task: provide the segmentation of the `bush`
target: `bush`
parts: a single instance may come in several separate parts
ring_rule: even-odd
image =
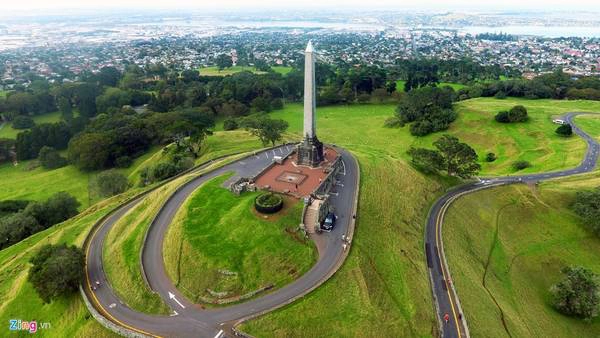
[[[513,169],[517,171],[525,169],[532,166],[531,165],[528,161],[517,161],[513,163]]]
[[[31,201],[25,200],[2,200],[4,201],[0,201],[0,218],[4,215],[16,213],[21,211],[25,209],[30,202]]]
[[[239,128],[239,126],[236,120],[232,118],[227,118],[229,119],[224,120],[223,129],[226,131],[235,130]]]
[[[29,272],[28,279],[42,300],[47,303],[62,296],[71,294],[77,291],[84,275],[84,255],[81,249],[74,246],[67,247],[65,244],[60,245],[44,245],[31,260],[32,266]]]
[[[96,178],[95,181],[95,186],[97,189],[99,194],[104,197],[108,197],[116,195],[125,192],[129,186],[127,178],[122,174],[118,172],[113,170],[101,172]]]
[[[284,105],[282,99],[278,98],[276,98],[272,100],[271,105],[274,111],[275,110],[280,110],[284,108]]]
[[[66,166],[68,162],[67,159],[61,156],[58,151],[51,147],[43,146],[40,150],[38,157],[41,166],[47,169],[54,169]]]
[[[183,157],[179,155],[174,155],[172,161],[173,162],[165,162],[159,163],[153,166],[144,168],[141,173],[142,185],[146,185],[154,182],[161,181],[174,176],[191,168],[194,166],[194,160],[188,157]]]
[[[572,128],[570,124],[565,124],[558,127],[555,132],[559,135],[562,136],[568,137],[572,135],[573,133]]]
[[[505,92],[504,91],[500,91],[498,92],[493,96],[497,99],[506,99],[507,96]]]
[[[527,111],[525,107],[521,105],[517,105],[512,108],[508,111],[502,111],[498,113],[495,117],[496,122],[505,123],[524,122],[528,120],[528,116]]]
[[[495,154],[490,152],[491,153],[487,153],[486,158],[485,157],[486,162],[494,162],[497,158]]]
[[[384,125],[385,127],[390,128],[395,128],[404,126],[404,125],[401,120],[398,117],[394,116],[396,117],[392,117],[385,120]]]
[[[421,121],[417,121],[410,125],[410,131],[412,135],[417,136],[424,136],[429,134],[435,131],[433,124],[428,120],[419,120]]]
[[[357,100],[360,103],[366,103],[370,101],[371,100],[371,96],[367,93],[362,93],[358,95]]]
[[[564,279],[553,286],[550,290],[553,296],[553,306],[559,311],[567,315],[574,316],[586,319],[590,319],[597,316],[600,308],[600,280],[598,276],[591,271],[582,267],[566,267],[561,271],[566,275]]]
[[[508,111],[501,111],[495,116],[495,120],[498,122],[503,123],[510,123],[510,121]]]
[[[27,129],[31,128],[35,126],[35,123],[32,118],[25,116],[18,116],[13,120],[12,124],[12,128],[20,130],[21,129]]]
[[[283,206],[283,198],[279,195],[271,193],[265,193],[256,197],[255,202],[255,209],[259,212],[265,214],[270,214],[275,213],[281,210]]]
[[[527,110],[524,106],[520,105],[515,106],[509,110],[509,118],[510,122],[524,122],[528,120],[528,115]]]

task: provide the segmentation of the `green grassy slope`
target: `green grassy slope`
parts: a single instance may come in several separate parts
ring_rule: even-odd
[[[85,237],[94,223],[113,208],[121,203],[136,191],[132,191],[127,194],[110,199],[93,206],[74,218],[46,230],[10,247],[0,251],[0,321],[7,324],[10,319],[33,320],[50,324],[51,328],[44,331],[38,331],[37,335],[44,337],[116,337],[116,335],[105,329],[91,317],[78,293],[66,298],[55,301],[49,304],[44,304],[35,292],[32,286],[27,280],[27,273],[30,266],[28,262],[31,257],[42,245],[52,243],[66,243],[81,246]],[[8,326],[5,333],[8,337]]]
[[[190,299],[202,304],[208,299],[218,299],[205,290],[227,293],[226,298],[243,295],[269,285],[273,285],[277,288],[287,284],[305,273],[316,261],[317,254],[312,241],[305,241],[297,230],[302,211],[302,203],[293,199],[285,199],[285,209],[266,219],[254,211],[253,204],[258,192],[249,192],[237,197],[221,186],[230,175],[226,175],[212,180],[201,187],[187,200],[185,205],[176,216],[176,222],[170,227],[165,240],[165,249],[163,254],[167,271],[178,288]],[[223,270],[234,272],[235,276],[222,274]]]
[[[581,186],[596,187],[600,176],[596,175],[590,182],[589,176],[545,183],[537,189],[522,185],[497,188],[472,194],[458,200],[449,210],[444,227],[445,246],[454,281],[473,336],[488,337],[508,336],[507,330],[512,337],[597,337],[600,333],[600,318],[590,322],[563,316],[551,307],[549,288],[562,278],[560,271],[564,265],[581,265],[600,273],[600,239],[588,230],[580,219],[567,208],[573,199],[573,182]],[[502,326],[501,311],[503,312],[506,329]]]

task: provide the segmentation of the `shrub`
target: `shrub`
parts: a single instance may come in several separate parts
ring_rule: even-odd
[[[78,210],[77,209],[80,205],[76,198],[65,192],[58,192],[50,197],[49,199],[44,202],[34,202],[29,204],[23,212],[34,217],[40,225],[46,228],[64,221],[78,214]]]
[[[51,147],[43,146],[40,150],[38,157],[41,166],[47,169],[54,169],[59,168],[64,166],[68,163],[67,159],[61,156],[58,151]]]
[[[566,275],[564,279],[553,286],[550,290],[553,296],[553,306],[559,311],[565,314],[586,319],[590,319],[597,316],[600,308],[600,280],[598,276],[591,271],[582,267],[566,267],[561,271]]]
[[[113,170],[101,172],[96,178],[95,181],[95,186],[97,189],[99,194],[104,197],[108,197],[116,195],[122,193],[126,191],[128,187],[128,182],[127,178],[122,174],[118,172]]]
[[[357,96],[357,101],[360,103],[366,103],[370,101],[371,100],[371,96],[367,93],[362,93]]]
[[[284,105],[282,99],[278,98],[276,98],[271,101],[271,105],[274,111],[275,110],[280,110],[284,108]]]
[[[491,153],[487,153],[486,158],[485,157],[486,162],[494,162],[497,158],[495,154],[490,152]]]
[[[35,126],[35,123],[32,118],[25,116],[18,116],[13,120],[12,124],[12,128],[15,129],[27,129],[31,128]]]
[[[119,156],[115,161],[115,166],[119,168],[126,168],[130,167],[133,162],[133,159],[129,156]]]
[[[255,209],[259,212],[265,214],[270,214],[275,213],[281,210],[283,206],[283,198],[279,195],[271,193],[265,193],[256,197],[255,202]]]
[[[429,134],[435,131],[433,124],[428,120],[419,120],[421,121],[417,121],[410,125],[410,131],[412,135],[417,136],[424,136]]]
[[[239,129],[239,126],[236,120],[232,118],[227,118],[229,119],[224,120],[223,129],[226,131]]]
[[[555,132],[559,135],[562,136],[568,137],[572,135],[573,133],[572,128],[570,124],[565,124],[558,127]]]
[[[30,202],[31,201],[25,200],[2,200],[4,201],[0,201],[0,217],[2,217],[2,215],[10,214],[19,212],[25,209]]]
[[[396,116],[395,116],[385,120],[384,125],[385,127],[390,128],[395,128],[404,126],[404,123]]]
[[[500,91],[498,92],[493,96],[497,99],[506,99],[507,96],[505,92],[504,91]]]
[[[67,247],[64,243],[61,245],[44,245],[31,260],[32,266],[29,272],[28,279],[42,300],[47,303],[62,296],[76,292],[84,276],[84,255],[81,249],[74,246]]]
[[[532,166],[531,165],[528,161],[517,161],[513,163],[513,169],[517,171],[525,169]]]
[[[510,109],[508,113],[510,122],[524,122],[528,120],[528,117],[527,110],[524,106],[520,105],[517,105]]]
[[[498,122],[503,123],[508,123],[510,122],[509,115],[508,111],[501,111],[495,116],[495,120]]]

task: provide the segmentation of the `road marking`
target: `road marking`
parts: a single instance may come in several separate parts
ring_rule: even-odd
[[[344,185],[343,184],[338,182],[338,183],[335,184],[338,186],[344,187]]]
[[[170,315],[170,317],[177,316],[178,314],[178,312],[177,311],[173,311],[173,314]]]
[[[268,152],[265,152],[265,155],[268,160],[269,156],[268,158]]]
[[[223,332],[222,328],[214,337],[215,338],[220,338],[222,336]]]
[[[275,150],[272,150],[273,156],[276,156]]]
[[[116,307],[116,303],[112,303],[109,305],[109,309],[110,307],[111,309],[115,307]]]
[[[184,309],[185,309],[185,306],[178,300],[177,299],[173,293],[169,292],[168,291],[169,298],[173,300],[180,306]]]
[[[342,175],[346,176],[344,175],[346,175],[346,170],[345,163],[342,159],[341,163],[342,161],[343,170]]]
[[[337,196],[340,194],[336,192],[331,192],[328,194]]]

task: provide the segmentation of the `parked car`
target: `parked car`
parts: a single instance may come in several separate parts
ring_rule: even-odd
[[[337,217],[333,212],[329,212],[326,216],[321,226],[322,230],[325,231],[329,232],[333,230],[335,225],[335,220],[336,222]]]

